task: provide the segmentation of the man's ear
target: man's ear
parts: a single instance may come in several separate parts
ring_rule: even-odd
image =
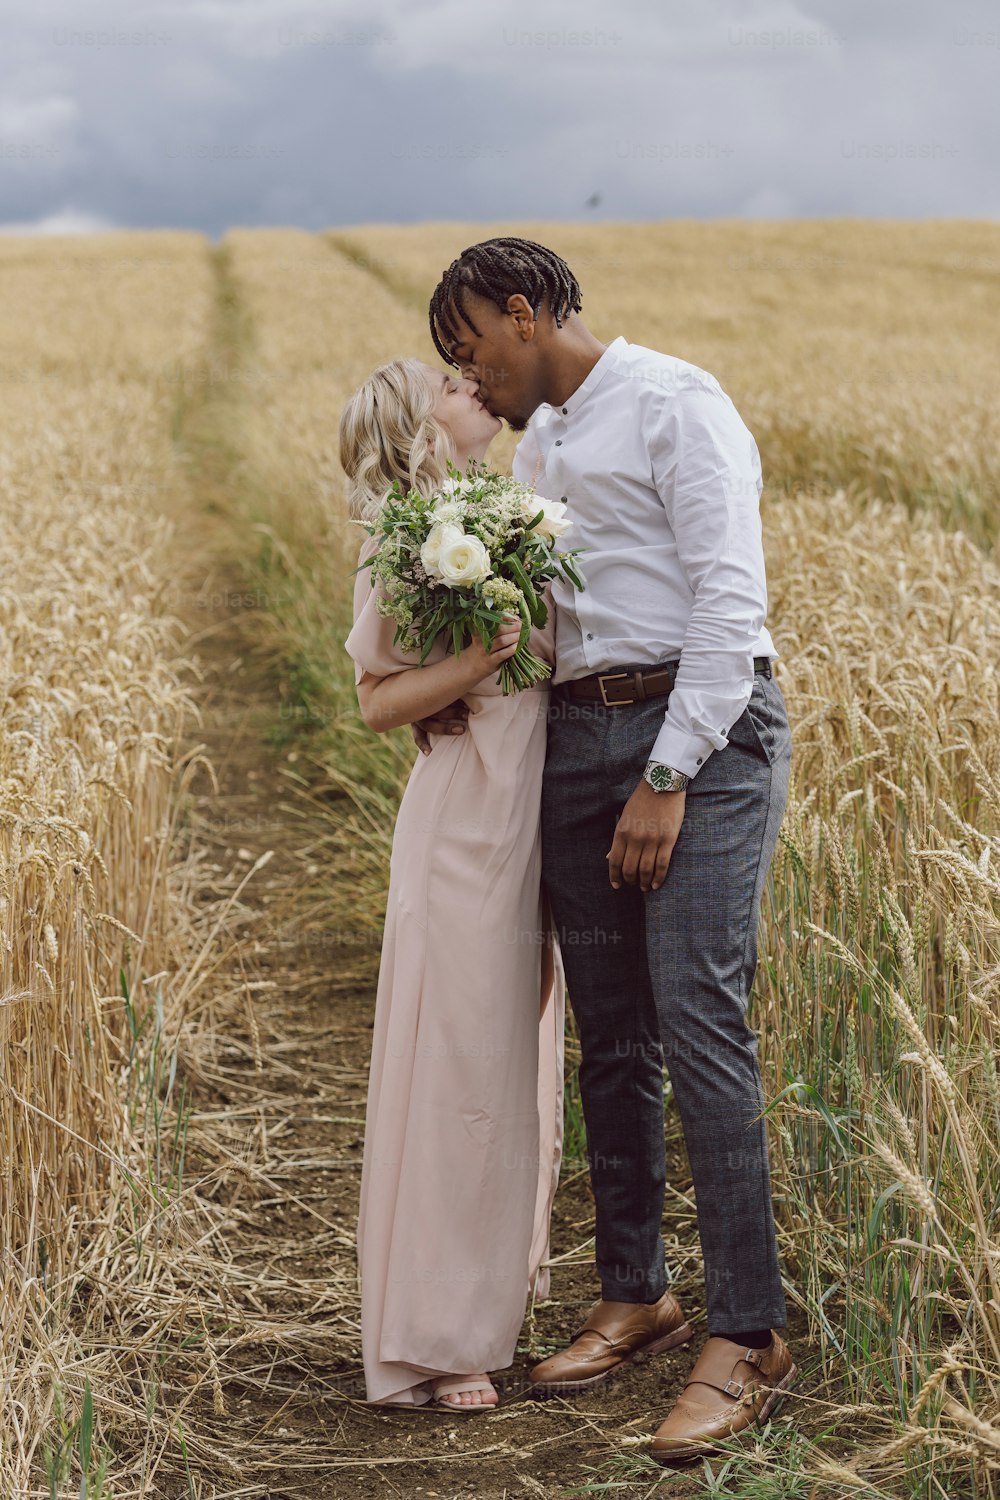
[[[521,338],[527,341],[533,338],[536,324],[534,312],[528,299],[521,293],[510,295],[507,301],[507,312],[512,315],[514,325]]]

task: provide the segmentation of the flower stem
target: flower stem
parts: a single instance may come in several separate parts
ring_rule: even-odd
[[[536,656],[522,643],[514,654],[501,665],[498,679],[504,696],[508,696],[545,679],[551,674],[551,666]]]

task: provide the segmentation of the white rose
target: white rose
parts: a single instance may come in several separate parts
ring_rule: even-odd
[[[441,550],[446,541],[464,536],[460,526],[447,521],[436,521],[431,527],[427,537],[421,547],[420,554],[422,564],[429,573],[440,577],[440,560]]]
[[[458,528],[448,527],[449,534],[441,545],[438,562],[438,571],[443,581],[451,587],[479,582],[491,574],[492,570],[488,550],[478,537],[458,532]]]
[[[573,523],[565,514],[568,508],[566,503],[547,499],[536,495],[530,499],[522,498],[522,517],[527,524],[540,509],[544,512],[540,519],[532,529],[536,532],[554,539],[570,528]]]
[[[466,508],[464,502],[455,498],[436,502],[431,509],[436,521],[445,522],[451,522],[459,524]]]
[[[523,522],[526,524],[538,513],[539,509],[543,508],[544,502],[541,497],[534,494],[521,497],[521,513]]]

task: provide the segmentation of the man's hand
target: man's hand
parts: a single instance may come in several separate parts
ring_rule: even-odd
[[[606,857],[609,862],[609,877],[613,888],[619,889],[622,878],[632,886],[638,881],[641,891],[658,890],[665,878],[684,815],[686,790],[656,792],[643,778],[623,808],[617,824],[611,849]]]
[[[429,753],[432,747],[428,735],[432,733],[446,734],[451,733],[456,734],[465,733],[465,725],[464,721],[468,714],[468,706],[463,699],[458,699],[439,710],[435,715],[413,721],[411,728],[416,744],[424,754]]]

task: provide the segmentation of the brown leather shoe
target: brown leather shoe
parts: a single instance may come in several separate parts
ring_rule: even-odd
[[[718,1441],[744,1431],[754,1423],[765,1420],[798,1373],[787,1345],[772,1329],[772,1344],[766,1349],[747,1348],[720,1336],[709,1337],[678,1400],[654,1435],[650,1450],[651,1457],[662,1463],[691,1458],[713,1451]]]
[[[584,1324],[572,1336],[574,1341],[567,1349],[547,1358],[529,1372],[530,1395],[541,1397],[576,1394],[594,1386],[640,1354],[650,1355],[668,1350],[690,1339],[694,1333],[676,1299],[668,1289],[654,1304],[602,1300],[595,1305]]]

